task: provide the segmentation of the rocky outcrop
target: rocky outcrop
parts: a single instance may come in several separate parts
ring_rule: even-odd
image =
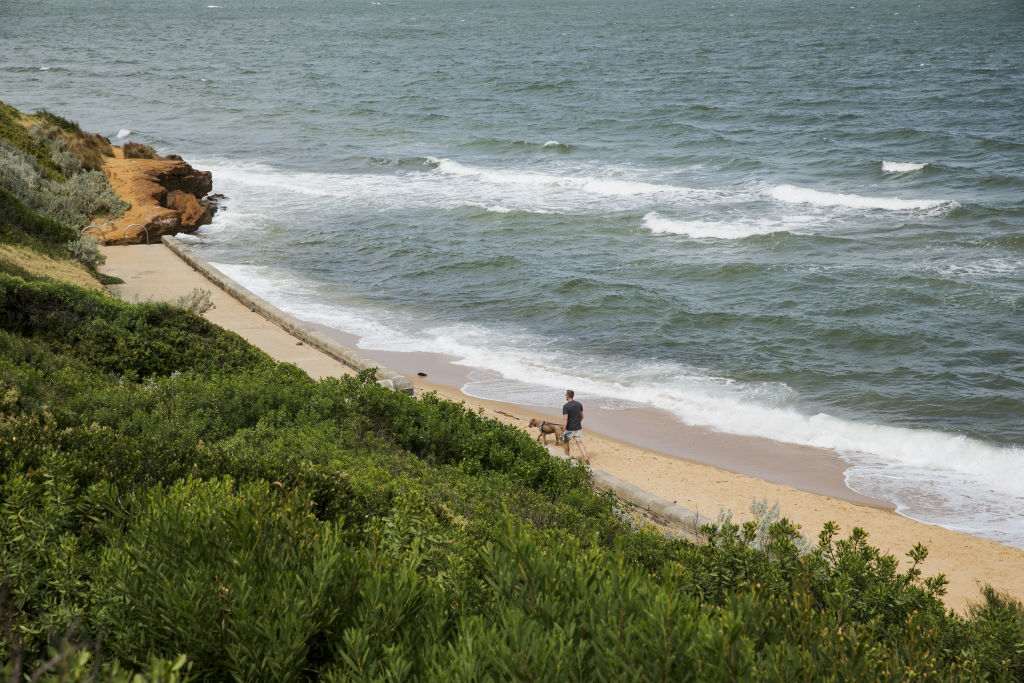
[[[212,189],[212,173],[196,170],[176,155],[156,159],[124,158],[121,148],[114,146],[115,157],[106,160],[103,169],[116,193],[132,205],[121,218],[98,224],[104,234],[104,243],[112,244],[158,243],[162,235],[193,232],[201,226],[210,223],[217,208],[217,201],[208,197]]]

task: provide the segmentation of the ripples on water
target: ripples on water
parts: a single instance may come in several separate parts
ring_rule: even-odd
[[[231,203],[200,244],[205,256],[291,312],[360,334],[366,346],[444,351],[519,381],[474,385],[474,391],[538,398],[569,383],[591,395],[661,405],[690,423],[837,448],[851,460],[851,485],[899,503],[907,514],[1022,545],[1024,410],[1024,242],[1021,14],[1019,3],[744,3],[587,3],[345,2],[197,5],[166,12],[162,4],[53,1],[60,23],[31,3],[8,3],[0,36],[8,48],[0,59],[0,92],[15,107],[52,109],[119,141],[132,139],[182,154],[213,173]],[[161,40],[124,41],[123,36],[152,35],[151,17],[160,15]]]

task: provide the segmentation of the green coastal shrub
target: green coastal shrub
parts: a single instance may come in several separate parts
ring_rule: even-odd
[[[78,628],[88,613],[91,600],[89,578],[97,563],[102,534],[99,528],[109,509],[104,486],[86,491],[51,473],[30,470],[12,471],[8,469],[0,480],[3,503],[0,507],[0,608],[6,628],[0,639],[7,653],[27,653],[25,664],[32,669],[38,665],[51,642],[68,635],[82,635]]]
[[[53,160],[46,145],[39,142],[22,123],[24,115],[16,109],[0,101],[0,141],[8,144],[34,159],[35,163],[41,168],[42,176],[48,180],[61,181],[63,177]]]
[[[24,129],[11,114],[12,109],[4,105],[0,107],[0,184],[20,200],[30,210],[76,229],[86,226],[96,216],[119,216],[130,206],[115,193],[106,177],[101,171],[104,154],[110,155],[110,145],[104,138],[83,133],[76,125],[65,121],[63,125],[48,124],[35,126],[29,131]],[[46,113],[45,121],[60,118]]]
[[[53,348],[86,358],[100,371],[142,377],[200,368],[229,370],[236,368],[271,363],[267,356],[238,337],[185,310],[162,303],[129,304],[96,292],[88,292],[72,285],[39,282],[27,283],[19,278],[0,275],[0,328],[25,336],[38,338]]]
[[[235,487],[229,480],[202,482],[189,479],[166,490],[159,486],[140,498],[126,533],[106,550],[96,572],[97,602],[102,605],[97,621],[108,635],[106,642],[121,660],[141,667],[154,652],[187,652],[207,677],[283,681],[299,680],[318,655],[319,641],[337,638],[357,597],[359,569],[353,557],[345,552],[345,536],[336,525],[320,522],[311,513],[308,498],[298,493],[284,493],[265,483]]]
[[[842,625],[829,612],[819,609],[798,586],[787,592],[758,591],[730,596],[720,607],[708,607],[689,591],[684,565],[667,565],[655,581],[637,566],[624,562],[622,552],[583,547],[571,538],[558,545],[542,544],[530,528],[512,525],[498,541],[486,548],[485,570],[491,597],[484,610],[462,617],[445,654],[432,659],[430,680],[649,680],[720,681],[745,680],[882,680],[957,671],[935,654],[926,655],[931,641],[907,642],[907,649],[891,648],[873,638],[870,625]]]
[[[0,277],[0,585],[9,587],[0,607],[0,672],[17,660],[25,673],[37,671],[56,656],[77,672],[92,660],[101,672],[162,671],[204,680],[382,679],[425,680],[1014,680],[1018,676],[1024,629],[1021,606],[994,593],[965,619],[945,611],[940,600],[944,580],[922,576],[923,548],[911,549],[908,569],[869,545],[866,533],[855,528],[846,539],[830,524],[808,552],[794,526],[764,506],[753,523],[710,525],[702,545],[630,528],[612,497],[591,491],[584,468],[551,457],[526,435],[433,395],[420,402],[377,385],[372,373],[316,382],[293,366],[274,363],[241,341],[182,309],[154,304],[132,305],[73,288]]]
[[[93,683],[99,680],[109,683],[140,683],[144,682],[181,683],[192,680],[188,673],[188,657],[181,656],[174,660],[151,659],[148,665],[137,671],[123,666],[120,662],[103,661],[90,644],[64,638],[49,648],[47,660],[33,670],[25,671],[23,659],[18,653],[0,664],[0,675],[9,680],[22,680],[22,674],[26,680],[42,683]]]
[[[186,294],[176,298],[170,302],[171,304],[190,311],[198,315],[202,315],[215,307],[211,299],[211,294],[209,290],[200,288],[195,288]]]
[[[1024,606],[1021,602],[986,585],[981,588],[982,600],[970,607],[971,628],[964,630],[960,644],[965,643],[965,658],[978,664],[980,670],[990,680],[999,680],[1008,672],[1016,674],[1016,680],[1024,680]]]
[[[77,238],[76,231],[64,224],[31,211],[18,197],[4,187],[0,187],[0,240],[10,243],[28,245],[47,255],[55,256],[66,252],[65,246],[67,242]]]
[[[99,240],[93,236],[82,234],[78,239],[67,242],[67,247],[74,258],[87,267],[94,270],[98,265],[105,263],[106,257],[98,250]]]

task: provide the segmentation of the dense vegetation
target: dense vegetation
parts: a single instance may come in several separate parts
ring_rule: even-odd
[[[418,401],[376,385],[371,376],[315,382],[294,367],[275,363],[237,337],[182,309],[162,304],[132,305],[75,287],[0,276],[0,469],[3,645],[8,665],[31,671],[53,657],[85,679],[96,661],[104,678],[129,670],[168,671],[182,654],[180,673],[203,679],[292,680],[319,676],[328,679],[670,679],[674,680],[960,678],[1019,676],[1024,618],[1018,606],[993,594],[970,621],[946,612],[939,599],[942,579],[923,579],[916,567],[900,574],[893,558],[879,555],[858,529],[843,541],[828,527],[811,553],[800,554],[795,528],[783,520],[762,531],[752,524],[709,529],[707,543],[695,544],[631,526],[610,497],[592,493],[584,469],[551,457],[525,433],[430,396]]]
[[[372,375],[318,382],[182,308],[151,303],[133,305],[73,286],[0,274],[0,675],[9,680],[203,680],[905,680],[1024,680],[1024,608],[988,590],[968,618],[948,613],[940,600],[944,580],[921,576],[922,547],[910,549],[910,568],[902,572],[857,529],[844,536],[828,525],[808,552],[789,521],[708,527],[699,545],[637,526],[610,496],[592,492],[586,469],[552,457],[527,434],[430,395],[418,400],[377,386]]]
[[[47,257],[81,262],[102,280],[94,269],[102,262],[93,236],[78,233],[96,217],[120,215],[130,206],[115,193],[101,170],[104,157],[112,155],[111,146],[105,138],[83,132],[77,124],[45,111],[27,115],[0,101],[0,243],[27,246]],[[19,272],[24,277],[39,278],[27,272]]]

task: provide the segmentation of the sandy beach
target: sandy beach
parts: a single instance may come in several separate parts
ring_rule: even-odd
[[[844,496],[816,493],[656,451],[603,434],[585,419],[584,423],[587,451],[593,466],[652,493],[713,519],[726,510],[735,522],[750,519],[750,503],[765,499],[770,507],[778,502],[781,514],[797,523],[806,536],[814,540],[827,521],[837,522],[844,537],[856,526],[867,530],[871,544],[902,560],[915,543],[922,543],[930,552],[922,567],[926,576],[943,573],[950,581],[945,601],[950,608],[963,612],[970,603],[979,601],[979,586],[987,583],[1020,599],[1024,599],[1024,550],[908,519],[847,489]],[[531,417],[558,418],[554,414],[534,412],[526,407],[468,397],[456,388],[415,379],[418,394],[427,391],[475,407],[482,407],[488,416],[526,428]],[[711,449],[740,445],[738,441],[721,434],[705,436]],[[718,436],[724,445],[712,445]],[[791,473],[799,477],[803,471]]]
[[[750,518],[749,505],[756,500],[778,503],[782,514],[797,523],[808,537],[814,539],[826,521],[836,521],[845,537],[854,526],[867,530],[871,544],[901,559],[918,542],[930,550],[922,569],[927,576],[943,573],[950,581],[945,603],[959,612],[980,599],[978,587],[986,583],[1019,599],[1024,599],[1024,550],[911,520],[894,512],[890,504],[852,492],[843,481],[843,463],[837,454],[760,439],[734,436],[681,425],[650,411],[628,409],[585,411],[586,446],[593,467],[712,519],[727,510],[737,522]],[[238,333],[279,360],[295,363],[314,377],[351,374],[351,369],[302,343],[217,289],[163,245],[102,248],[109,261],[101,270],[126,282],[111,288],[126,300],[171,300],[197,287],[210,289],[215,306],[205,317]],[[423,353],[379,353],[361,350],[364,355],[413,378],[417,396],[429,391],[484,411],[488,416],[526,428],[530,417],[560,420],[561,395],[552,396],[552,406],[519,405],[477,398],[463,393],[471,369],[454,365],[446,357]],[[357,339],[333,329],[329,333],[343,343],[354,345]],[[577,393],[578,398],[587,406],[587,396]]]

